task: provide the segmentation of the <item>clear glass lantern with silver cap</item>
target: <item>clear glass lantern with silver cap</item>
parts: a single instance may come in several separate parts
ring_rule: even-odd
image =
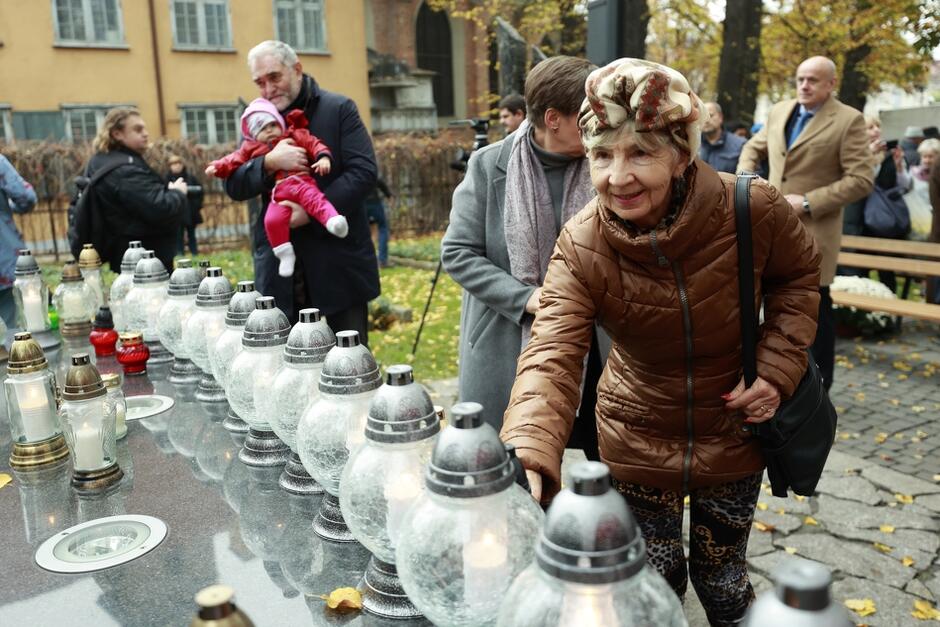
[[[53,299],[54,305],[58,313],[60,332],[63,337],[87,338],[91,330],[91,321],[97,311],[95,296],[91,289],[83,281],[79,267],[73,260],[64,264],[60,285],[56,288]]]
[[[94,491],[113,485],[124,476],[117,462],[116,425],[116,407],[107,396],[107,391],[97,370],[89,361],[87,353],[72,357],[72,364],[66,376],[59,416],[66,440],[72,453],[73,467],[72,484],[78,491]]]
[[[647,563],[645,543],[640,530],[624,498],[612,488],[608,467],[600,462],[583,462],[573,466],[568,477],[568,487],[557,495],[548,509],[535,551],[536,561],[516,578],[503,600],[498,627],[635,627],[648,625],[660,627],[688,627],[679,600],[665,579]]]
[[[365,574],[363,606],[369,613],[392,618],[408,618],[421,615],[403,592],[395,567],[395,547],[403,530],[401,523],[406,512],[424,490],[423,475],[441,427],[430,396],[415,382],[411,365],[393,365],[386,370],[386,381],[372,399],[364,433],[365,442],[351,453],[340,478],[340,501],[343,517],[354,537],[373,553],[373,560]]]
[[[119,333],[129,331],[124,305],[126,297],[133,285],[133,278],[137,263],[144,251],[141,241],[135,240],[130,242],[122,258],[119,274],[111,284],[109,304],[113,313],[115,328]]]
[[[284,348],[284,363],[275,377],[271,393],[259,395],[257,409],[259,413],[270,417],[270,424],[274,432],[291,450],[291,455],[279,480],[280,486],[288,492],[299,495],[322,494],[324,490],[306,471],[297,452],[296,435],[298,424],[303,413],[319,396],[318,383],[325,357],[337,342],[333,332],[321,317],[318,309],[310,308],[299,311],[299,321],[291,330]]]
[[[839,603],[833,602],[830,591],[832,579],[826,567],[819,563],[797,558],[789,558],[782,562],[771,575],[775,585],[774,590],[761,594],[751,606],[743,622],[744,627],[851,627],[853,623]]]
[[[209,268],[205,277],[200,281],[195,304],[195,311],[188,319],[183,327],[182,338],[190,358],[203,372],[195,398],[203,402],[222,402],[226,401],[224,390],[214,377],[209,360],[209,345],[215,342],[225,328],[225,315],[234,292],[231,285],[220,268],[215,266]]]
[[[286,463],[290,455],[290,449],[275,434],[269,421],[270,415],[258,410],[264,395],[271,395],[271,387],[284,359],[284,350],[291,328],[286,315],[275,306],[273,297],[263,296],[256,299],[256,308],[249,316],[243,330],[242,341],[243,351],[239,353],[231,367],[229,390],[229,401],[235,412],[247,422],[250,428],[247,439],[238,457],[248,466],[279,466]]]
[[[17,326],[21,329],[34,334],[50,331],[50,324],[48,313],[49,292],[46,284],[43,279],[39,265],[28,249],[21,249],[17,258],[14,273],[13,295],[17,314]]]
[[[48,364],[42,349],[29,332],[16,333],[11,347],[6,377],[3,382],[8,418],[10,422],[13,445],[9,464],[14,468],[27,468],[54,464],[68,455],[68,450],[56,417],[57,401],[55,377]]]
[[[250,314],[255,308],[255,300],[262,295],[256,289],[253,281],[238,281],[236,291],[229,303],[225,315],[225,328],[215,341],[207,344],[210,365],[215,378],[225,391],[227,398],[231,395],[229,384],[229,375],[233,362],[242,349],[242,336],[244,327]],[[221,425],[231,433],[247,433],[249,427],[230,406],[228,414]]]
[[[159,341],[158,324],[160,311],[167,298],[169,275],[160,260],[156,258],[152,250],[145,250],[137,263],[133,279],[133,285],[126,298],[124,305],[124,314],[129,330],[142,332],[144,341],[150,350],[149,363],[156,365],[172,361],[173,357]]]
[[[396,548],[396,566],[405,591],[416,607],[433,623],[442,627],[476,627],[493,624],[497,618],[501,602],[513,579],[533,561],[534,541],[544,516],[537,502],[515,482],[517,469],[495,430],[483,421],[481,404],[466,402],[452,406],[450,424],[439,435],[425,474],[426,490],[405,514],[399,526],[408,533],[401,533]]]
[[[201,281],[198,270],[192,267],[191,259],[180,259],[170,278],[168,288],[167,299],[160,310],[157,327],[161,343],[174,355],[174,361],[169,374],[169,382],[177,384],[198,383],[201,373],[198,367],[190,359],[187,345],[183,340],[183,328],[190,317],[195,311],[196,295]]]
[[[84,281],[89,287],[95,295],[95,312],[99,308],[107,304],[107,302],[104,291],[104,284],[101,273],[102,261],[99,254],[92,244],[84,244],[78,260],[80,270]]]
[[[326,539],[343,542],[355,541],[343,520],[339,503],[339,480],[349,454],[365,441],[364,433],[370,402],[381,384],[381,374],[374,358],[366,346],[360,343],[358,332],[346,330],[336,333],[337,345],[326,355],[318,385],[320,396],[304,413],[298,425],[297,434],[298,453],[305,468],[323,487],[326,492],[314,524],[314,532]]]

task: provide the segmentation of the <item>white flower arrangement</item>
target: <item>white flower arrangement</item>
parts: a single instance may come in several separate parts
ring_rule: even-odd
[[[863,333],[871,333],[884,331],[890,329],[892,324],[892,315],[883,312],[860,310],[854,307],[848,307],[833,304],[836,322],[856,328]],[[846,276],[836,275],[830,287],[830,291],[841,291],[880,298],[893,299],[898,298],[890,289],[881,282],[867,278],[855,276]]]

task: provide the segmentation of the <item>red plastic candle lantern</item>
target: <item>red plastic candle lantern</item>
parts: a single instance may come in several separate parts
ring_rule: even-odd
[[[125,375],[140,375],[146,373],[146,363],[150,356],[150,350],[144,342],[142,333],[137,332],[125,333],[120,335],[121,344],[117,351],[117,361],[122,365]]]
[[[89,340],[95,349],[96,356],[100,357],[114,355],[116,351],[115,346],[118,339],[118,334],[114,329],[114,324],[112,314],[109,307],[103,306],[99,308],[93,323],[93,329],[89,336]]]

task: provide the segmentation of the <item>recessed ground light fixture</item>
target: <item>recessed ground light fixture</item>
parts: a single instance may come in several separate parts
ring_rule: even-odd
[[[58,533],[41,544],[34,558],[40,567],[53,572],[75,574],[99,571],[128,562],[148,553],[159,545],[167,535],[167,527],[164,522],[154,517],[142,515],[119,515],[92,520],[69,528]]]

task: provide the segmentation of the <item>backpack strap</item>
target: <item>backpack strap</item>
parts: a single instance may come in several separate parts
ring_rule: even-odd
[[[117,168],[123,165],[129,165],[133,163],[133,159],[130,155],[126,155],[122,153],[118,153],[117,155],[111,156],[104,162],[102,166],[98,168],[92,176],[88,179],[88,170],[91,164],[86,165],[85,172],[85,177],[87,181],[82,189],[83,192],[88,191],[91,187],[105,176]]]
[[[746,387],[750,387],[757,378],[756,363],[757,328],[757,319],[753,301],[755,291],[753,274],[754,270],[752,232],[750,209],[750,184],[755,175],[740,175],[736,178],[734,197],[735,218],[737,239],[739,290],[742,347],[742,367]]]

